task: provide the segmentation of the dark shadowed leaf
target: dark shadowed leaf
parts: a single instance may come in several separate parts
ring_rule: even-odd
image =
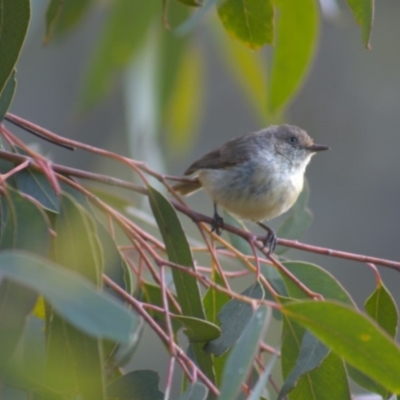
[[[363,43],[367,49],[370,49],[370,39],[371,35],[374,16],[374,0],[346,0],[349,6],[353,13],[355,19],[358,24],[361,25],[362,33],[362,39]]]
[[[372,319],[342,304],[325,301],[303,301],[296,303],[286,304],[281,310],[288,318],[293,319],[308,329],[336,353],[344,358],[347,362],[366,374],[393,392],[400,392],[400,382],[398,378],[400,374],[400,348]]]
[[[302,235],[308,228],[312,221],[312,214],[308,207],[309,190],[309,186],[306,180],[303,189],[295,204],[290,211],[290,213],[282,223],[279,227],[277,231],[277,236],[287,239],[296,240],[300,239]],[[281,254],[288,250],[288,248],[279,246],[276,250],[276,254]]]
[[[205,351],[220,356],[236,343],[244,330],[248,325],[254,314],[254,311],[251,304],[242,302],[235,299],[233,299],[226,303],[217,316],[217,317],[220,322],[222,332],[220,337],[206,344]],[[242,295],[257,299],[264,299],[264,291],[262,286],[257,282],[241,293]]]
[[[9,77],[3,90],[1,93],[0,98],[0,122],[3,120],[8,110],[11,105],[15,92],[16,86],[16,81],[15,77],[16,73],[15,68]]]
[[[140,370],[136,371],[132,371],[126,374],[112,382],[106,387],[107,399],[112,400],[164,400],[164,394],[158,389],[159,383],[159,376],[155,371],[147,370]]]
[[[245,380],[253,363],[253,359],[257,351],[259,344],[265,333],[266,323],[271,310],[262,304],[254,313],[228,357],[224,371],[221,384],[219,400],[231,400],[235,398],[240,391],[242,382]]]
[[[276,25],[276,42],[271,69],[271,75],[269,89],[269,111],[275,114],[282,110],[293,97],[304,80],[315,52],[318,33],[319,18],[318,11],[318,3],[314,0],[303,0],[300,2],[294,2],[286,0],[276,0],[276,4],[278,11],[278,17]]]
[[[176,0],[179,2],[185,5],[189,6],[198,7],[202,5],[203,1],[201,0]]]
[[[30,0],[15,0],[11,1],[7,0],[0,0],[0,86],[0,96],[17,62],[27,31],[30,18]]]
[[[267,44],[273,44],[274,24],[274,8],[271,0],[260,1],[258,0],[224,0],[218,7],[218,15],[226,30],[234,37],[253,50],[261,47]]]

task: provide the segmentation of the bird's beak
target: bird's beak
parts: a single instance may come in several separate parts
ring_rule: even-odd
[[[328,150],[331,149],[328,146],[316,144],[311,144],[313,145],[307,146],[307,149],[311,152],[316,152]]]

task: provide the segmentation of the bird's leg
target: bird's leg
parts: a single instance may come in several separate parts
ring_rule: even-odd
[[[264,247],[268,247],[268,254],[274,253],[273,252],[276,246],[277,237],[273,229],[272,229],[266,225],[260,222],[257,222],[257,224],[268,232],[267,234],[262,241]]]
[[[223,218],[218,214],[217,205],[215,201],[214,203],[214,212],[213,219],[211,224],[212,230],[212,232],[216,232],[219,236],[221,233],[221,229],[223,228],[224,224]]]

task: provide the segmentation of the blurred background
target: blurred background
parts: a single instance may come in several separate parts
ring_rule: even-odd
[[[341,2],[325,1],[321,21],[319,42],[314,61],[307,78],[285,114],[284,121],[302,127],[319,143],[329,145],[332,150],[314,157],[307,171],[311,191],[309,205],[314,215],[313,223],[302,239],[305,243],[396,260],[400,259],[400,155],[400,43],[400,4],[397,0],[376,1],[375,19],[370,50],[366,50],[361,41],[361,33],[346,5]],[[190,33],[194,51],[187,60],[193,72],[186,78],[186,97],[180,100],[182,108],[188,101],[190,120],[177,122],[179,132],[171,133],[174,123],[170,123],[168,128],[159,122],[153,97],[152,66],[157,65],[157,56],[154,51],[154,34],[149,33],[139,54],[116,78],[107,96],[83,112],[78,105],[81,90],[93,52],[107,16],[107,7],[101,3],[91,8],[82,21],[68,33],[43,46],[45,2],[32,1],[33,16],[28,37],[18,65],[18,87],[11,111],[61,135],[147,161],[153,168],[179,176],[191,162],[208,150],[237,135],[259,129],[272,121],[260,116],[260,111],[231,68],[227,68],[225,56],[214,37],[226,40],[227,35],[224,31],[214,33],[213,14]],[[374,288],[374,275],[365,265],[290,250],[288,257],[317,263],[335,275],[361,306]],[[56,162],[132,180],[132,173],[116,165],[80,152],[72,153],[41,142],[45,152],[50,154]],[[381,269],[384,282],[400,302],[400,274],[387,269]],[[212,205],[201,192],[189,199],[189,204],[196,210],[211,215]],[[21,132],[21,136],[31,143],[39,141]],[[276,228],[279,220],[270,224]]]

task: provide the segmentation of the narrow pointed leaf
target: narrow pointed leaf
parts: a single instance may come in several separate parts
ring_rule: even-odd
[[[262,399],[261,394],[265,391],[265,387],[267,383],[268,379],[272,372],[272,370],[275,365],[277,357],[275,354],[271,359],[261,375],[260,376],[249,397],[248,396],[248,400],[257,400]]]
[[[251,304],[232,299],[222,308],[217,317],[221,325],[221,336],[205,345],[204,349],[208,352],[220,356],[236,343],[239,338],[248,325],[254,314],[254,311]],[[242,295],[257,299],[264,299],[264,291],[262,286],[257,282],[243,292]]]
[[[49,41],[54,36],[57,38],[65,34],[80,22],[94,0],[52,0],[53,5],[49,4],[48,11],[50,12],[48,21],[46,12],[46,28],[45,43]],[[61,3],[62,3],[58,10],[56,9],[57,3]],[[51,6],[54,8],[50,11]]]
[[[286,304],[281,311],[289,318],[294,319],[312,332],[324,343],[349,363],[375,380],[393,392],[400,392],[400,382],[398,378],[400,374],[400,349],[396,343],[368,317],[344,305],[328,302],[303,301],[298,303]]]
[[[264,336],[268,314],[271,315],[270,310],[266,306],[261,305],[254,314],[228,357],[224,371],[220,392],[219,400],[231,400],[235,398],[240,391],[242,382],[245,380],[252,365],[254,357],[258,349],[259,342]]]
[[[95,337],[101,337],[116,341],[129,342],[131,336],[134,332],[134,328],[137,320],[135,315],[127,310],[111,297],[101,292],[88,281],[77,274],[66,270],[55,264],[33,255],[33,254],[14,251],[5,251],[0,253],[0,275],[41,293],[60,315],[72,324],[86,333]]]
[[[15,68],[9,77],[3,90],[1,93],[0,98],[0,122],[3,120],[6,114],[10,107],[15,93],[16,85],[16,81],[15,74],[16,76]]]
[[[155,371],[147,370],[138,370],[136,371],[132,371],[126,374],[112,382],[107,387],[107,399],[110,400],[164,400],[164,394],[158,389],[159,383],[159,376]]]
[[[56,21],[60,14],[63,3],[63,1],[61,0],[50,0],[50,1],[47,8],[45,16],[46,22],[45,36],[44,41],[45,43],[49,42],[49,41],[51,37],[54,25]]]
[[[196,318],[176,315],[172,317],[181,322],[186,328],[184,332],[188,338],[192,342],[207,342],[212,340],[220,336],[221,332],[220,328],[216,325],[204,320]]]
[[[370,49],[370,41],[371,35],[374,16],[374,0],[346,0],[352,12],[357,23],[361,25],[362,33],[362,39],[363,43],[367,49]]]
[[[184,232],[175,210],[169,201],[159,192],[148,185],[150,205],[164,241],[169,260],[173,262],[189,268],[194,268],[191,250],[186,236]],[[179,303],[184,315],[201,319],[205,319],[205,314],[201,298],[198,284],[195,278],[176,269],[172,268],[172,273]],[[215,376],[212,364],[211,356],[204,352],[202,343],[193,343],[192,347],[196,356],[197,363],[212,381],[215,381]]]
[[[155,189],[149,186],[149,199],[151,208],[158,225],[165,244],[168,257],[170,261],[193,269],[194,267],[191,251],[187,239],[175,210],[168,200],[159,192]],[[182,308],[183,315],[204,319],[205,315],[201,299],[200,292],[196,278],[172,268],[172,272],[179,302]]]
[[[319,19],[318,10],[318,2],[315,0],[304,0],[300,2],[295,2],[288,0],[277,0],[276,4],[279,16],[276,25],[276,41],[271,70],[271,74],[269,92],[269,111],[274,114],[280,112],[294,96],[297,91],[304,80],[310,66],[316,47],[318,32]]]
[[[296,361],[296,364],[285,381],[278,396],[278,400],[282,399],[296,386],[297,382],[301,376],[311,371],[319,366],[328,354],[330,350],[324,345],[313,335],[308,331],[306,331],[302,339],[301,349],[298,357]]]
[[[395,337],[397,332],[398,322],[398,313],[397,306],[392,296],[388,290],[382,282],[381,282],[365,303],[365,307],[366,311],[390,336]]]
[[[30,18],[30,0],[15,0],[11,1],[7,0],[0,0],[0,78],[0,96],[16,64],[25,39]]]
[[[256,0],[226,0],[218,6],[218,14],[221,21],[227,31],[234,37],[253,50],[257,49],[267,44],[273,44],[274,24],[274,8],[271,0],[260,1]]]

